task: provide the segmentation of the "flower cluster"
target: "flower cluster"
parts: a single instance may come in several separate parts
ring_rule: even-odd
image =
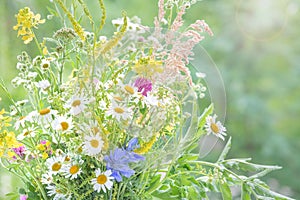
[[[74,1],[72,11],[81,6],[85,17],[90,20],[93,32],[84,31],[75,16],[61,0],[54,0],[56,13],[65,13],[71,23],[62,20],[66,26],[56,31],[52,38],[44,38],[42,43],[37,43],[39,49],[47,49],[39,55],[31,55],[24,51],[18,58],[17,68],[20,74],[11,83],[16,87],[22,86],[28,93],[27,99],[13,103],[9,116],[3,109],[0,113],[0,156],[7,156],[2,164],[12,172],[18,174],[26,184],[26,188],[21,190],[20,199],[113,199],[150,199],[161,194],[179,199],[201,199],[207,197],[205,191],[215,188],[228,179],[233,177],[221,171],[227,163],[213,164],[208,164],[213,170],[203,168],[208,163],[197,160],[198,156],[193,154],[201,137],[211,133],[224,140],[226,128],[212,116],[213,106],[202,108],[200,102],[207,88],[201,82],[205,76],[199,72],[195,73],[190,70],[189,61],[194,54],[193,49],[203,38],[204,33],[213,35],[207,24],[202,20],[198,20],[182,33],[176,32],[183,24],[182,17],[189,5],[196,1],[169,1],[159,0],[159,16],[155,20],[155,29],[140,25],[139,18],[129,18],[124,14],[123,18],[112,21],[118,28],[110,39],[100,34],[106,17],[103,1],[98,0],[103,16],[97,29],[87,6],[83,0]],[[30,42],[34,36],[31,28],[36,28],[38,24],[44,23],[39,14],[34,15],[28,7],[20,10],[17,16],[17,24],[14,28],[26,43]],[[165,15],[169,5],[176,5],[179,11],[174,19],[171,11],[168,18],[169,22],[165,24]],[[214,182],[202,181],[214,177]],[[163,29],[166,24],[170,24],[169,29]],[[10,132],[13,127],[15,132]]]
[[[45,23],[45,19],[41,19],[41,15],[40,14],[36,14],[36,15],[27,7],[24,8],[19,10],[19,12],[16,16],[17,20],[17,26],[16,24],[13,28],[14,30],[18,30],[18,36],[22,36],[22,40],[24,40],[24,43],[27,44],[31,42],[35,36],[33,32],[32,28],[37,28],[39,24],[41,24]]]

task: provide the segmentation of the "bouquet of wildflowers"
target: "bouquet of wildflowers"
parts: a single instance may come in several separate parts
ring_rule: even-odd
[[[213,193],[222,195],[213,198],[233,199],[230,187],[239,185],[241,199],[290,199],[270,190],[268,186],[258,178],[279,167],[253,164],[247,159],[225,159],[231,145],[230,138],[217,162],[207,162],[199,159],[199,141],[206,133],[225,140],[226,129],[213,113],[213,105],[201,109],[206,88],[203,82],[204,75],[189,63],[194,54],[193,49],[207,35],[212,35],[210,28],[203,20],[198,20],[181,32],[184,12],[197,0],[158,1],[159,13],[154,22],[154,28],[144,27],[138,17],[128,18],[124,12],[122,18],[112,21],[117,30],[111,38],[100,35],[107,16],[103,0],[98,1],[102,15],[97,25],[84,0],[76,0],[70,1],[54,0],[54,9],[49,9],[53,17],[60,17],[64,25],[51,36],[38,39],[34,33],[39,25],[46,22],[40,14],[35,14],[28,7],[22,8],[16,16],[17,24],[14,28],[25,43],[36,42],[40,55],[32,55],[24,51],[18,58],[17,68],[20,74],[11,82],[16,87],[22,86],[28,93],[27,99],[16,102],[11,98],[10,113],[2,109],[0,113],[0,153],[2,166],[18,176],[24,183],[24,188],[19,189],[20,199],[74,199],[78,200],[115,199],[208,199]],[[78,14],[90,21],[90,27],[83,28],[79,21]],[[1,83],[1,88],[10,96],[5,85]],[[14,199],[15,195],[11,193],[6,197]]]

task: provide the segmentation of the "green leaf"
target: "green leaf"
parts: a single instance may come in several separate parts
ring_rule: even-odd
[[[19,194],[26,194],[26,192],[24,188],[20,188],[19,190]]]
[[[257,192],[264,197],[271,197],[268,199],[273,199],[275,198],[277,200],[293,200],[293,199],[288,197],[275,192],[269,189],[262,185],[258,185],[258,183],[255,187],[255,192]]]
[[[246,162],[252,159],[247,158],[249,159],[231,159],[222,161],[222,164],[227,167],[232,168],[234,168],[240,170],[252,172],[262,171],[267,169],[271,171],[274,170],[281,169],[281,167],[277,166],[266,165],[262,165]]]
[[[199,129],[201,130],[205,124],[206,122],[206,118],[213,113],[213,112],[214,107],[212,103],[209,107],[204,110],[203,114],[199,117],[198,124],[198,129]]]
[[[11,197],[18,197],[20,195],[16,193],[11,192],[13,193],[9,193],[5,194],[5,196],[13,198]]]
[[[228,141],[221,154],[219,157],[217,162],[223,161],[226,157],[231,147],[231,136]]]
[[[147,190],[148,193],[151,194],[153,192],[160,186],[161,182],[160,177],[161,179],[161,174],[159,174],[155,175],[152,179],[152,181],[151,181],[149,186]]]
[[[251,200],[251,193],[249,192],[248,187],[244,182],[241,187],[241,200]]]
[[[259,178],[263,176],[264,176],[272,171],[279,169],[281,168],[268,168],[270,169],[266,169],[248,178],[253,179]]]
[[[222,195],[223,200],[227,200],[232,199],[232,196],[230,188],[225,180],[222,184],[220,181],[219,186],[219,188]]]

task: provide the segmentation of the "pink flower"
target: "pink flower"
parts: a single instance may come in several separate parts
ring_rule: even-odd
[[[20,200],[27,200],[28,196],[27,198],[27,195],[22,194],[21,196],[20,194]]]
[[[25,155],[25,146],[19,146],[21,147],[13,148],[12,149],[19,157],[23,159]],[[15,155],[13,158],[16,159]]]
[[[150,80],[143,78],[139,78],[135,80],[134,86],[138,88],[138,92],[142,92],[143,97],[144,96],[147,96],[147,93],[152,90],[152,82]]]

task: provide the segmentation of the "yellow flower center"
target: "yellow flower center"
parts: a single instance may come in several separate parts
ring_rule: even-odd
[[[100,184],[105,184],[107,181],[107,177],[104,175],[102,174],[98,176],[97,179],[97,183]]]
[[[43,69],[45,69],[49,68],[49,64],[48,63],[44,63],[42,66]]]
[[[124,88],[128,93],[133,94],[134,94],[134,89],[130,86],[126,85]]]
[[[95,134],[100,132],[99,128],[97,127],[93,127],[92,130]]]
[[[52,171],[59,171],[60,170],[62,165],[59,163],[54,163],[52,166]]]
[[[121,107],[118,107],[114,108],[114,110],[115,112],[120,114],[124,113],[124,109],[120,108]]]
[[[115,96],[114,99],[118,101],[122,101],[122,97],[118,96]]]
[[[26,116],[21,116],[19,119],[20,121],[24,119]]]
[[[75,100],[74,102],[73,100],[72,107],[74,107],[79,106],[81,103],[81,101],[79,100]]]
[[[54,190],[56,191],[56,193],[62,194],[62,191],[59,189]]]
[[[99,141],[95,139],[92,139],[90,142],[90,143],[93,148],[97,148],[99,145]]]
[[[70,174],[72,174],[72,175],[77,173],[79,171],[79,167],[77,165],[73,165],[69,170]]]
[[[64,160],[65,162],[69,162],[71,160],[69,156],[66,156]]]
[[[219,134],[219,130],[220,131],[218,126],[214,123],[211,123],[211,127],[210,125],[212,131],[217,134],[218,132]]]
[[[25,136],[29,135],[29,133],[31,132],[27,131],[22,135]]]
[[[50,113],[50,109],[46,108],[47,109],[43,109],[39,111],[40,116],[41,115],[45,115],[49,113]]]
[[[67,130],[69,128],[69,124],[66,122],[62,122],[60,123],[63,131]]]

